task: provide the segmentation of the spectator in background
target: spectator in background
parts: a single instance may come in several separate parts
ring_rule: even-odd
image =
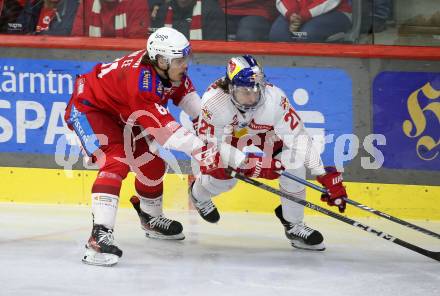
[[[69,35],[72,28],[72,25],[76,10],[79,4],[78,0],[24,0],[24,8],[13,24],[8,24],[8,33],[15,34],[37,34],[60,35]]]
[[[149,0],[149,5],[151,22],[150,22],[154,28],[156,26],[152,24],[157,21],[157,15],[159,10],[162,5],[166,5],[170,0]],[[149,33],[151,33],[155,30],[151,30],[151,32]]]
[[[217,0],[172,0],[167,4],[161,5],[157,12],[156,18],[152,24],[152,29],[165,26],[174,28],[183,34],[189,39],[194,40],[226,40],[226,35],[225,16],[218,3]]]
[[[393,5],[392,0],[362,0],[362,14],[361,33],[376,33],[384,31],[386,28],[386,22],[391,18],[393,9]]]
[[[55,16],[50,23],[49,27],[46,31],[42,31],[41,34],[50,35],[67,36],[71,35],[73,25],[80,1],[78,0],[60,0],[56,8]]]
[[[16,20],[20,13],[23,9],[25,4],[26,4],[26,0],[0,0],[0,33],[8,32],[9,28],[11,31],[20,26],[19,24],[16,24]]]
[[[348,0],[276,0],[276,7],[281,14],[273,24],[270,33],[270,41],[288,41],[311,42],[325,42],[327,38],[337,33],[349,31],[352,27],[351,18],[351,5]]]
[[[223,10],[227,16],[227,29],[228,39],[233,39],[241,41],[267,41],[271,26],[276,17],[276,10],[274,0],[219,0],[220,3]]]
[[[72,32],[72,36],[107,37],[142,38],[146,38],[150,21],[149,9],[148,4],[148,0],[83,0],[80,4],[74,23]]]

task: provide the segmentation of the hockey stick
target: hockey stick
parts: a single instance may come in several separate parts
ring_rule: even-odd
[[[290,195],[279,190],[271,187],[262,183],[258,181],[247,177],[241,174],[231,170],[230,172],[231,176],[262,189],[283,197],[292,201],[336,219],[361,229],[365,231],[406,248],[440,262],[440,252],[434,252],[414,245],[400,239],[392,236],[386,233],[375,229],[369,226],[356,221],[331,211],[309,202]]]
[[[440,234],[439,234],[411,223],[382,212],[359,203],[353,200],[347,198],[345,199],[347,203],[363,210],[384,218],[399,224],[433,237],[440,239]],[[327,193],[327,190],[324,188],[314,184],[287,172],[283,172],[282,175],[286,177],[323,193]]]

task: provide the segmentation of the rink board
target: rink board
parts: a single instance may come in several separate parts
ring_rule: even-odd
[[[347,169],[344,175],[350,197],[358,202],[402,218],[440,220],[439,186],[440,174],[440,159],[438,139],[438,113],[427,111],[435,109],[440,99],[440,78],[438,56],[423,56],[434,61],[424,62],[413,56],[414,61],[390,60],[381,55],[354,56],[338,51],[337,58],[321,57],[322,48],[314,57],[303,57],[305,51],[301,46],[303,54],[297,55],[285,46],[283,54],[271,56],[266,51],[254,52],[263,63],[268,80],[281,87],[305,123],[305,127],[317,137],[331,136],[322,155],[325,165],[336,164],[335,159]],[[59,166],[81,168],[78,148],[75,153],[67,149],[69,141],[61,135],[70,134],[62,120],[67,101],[71,93],[75,74],[86,72],[99,60],[111,61],[122,54],[115,52],[91,51],[2,48],[0,82],[0,202],[40,204],[89,204],[90,188],[97,172],[89,171],[61,171]],[[215,199],[221,211],[268,213],[279,203],[278,198],[259,189],[240,183],[234,190]],[[197,55],[190,74],[198,90],[204,90],[210,82],[224,72],[224,63],[230,58],[227,45],[218,53]],[[165,208],[181,210],[189,209],[186,175],[167,175],[165,182]],[[128,199],[133,192],[133,176],[129,175],[121,192],[121,207],[129,207]],[[57,149],[70,152],[70,157],[60,164],[56,153]],[[347,214],[352,217],[365,217],[369,214],[350,207]],[[317,192],[309,190],[308,200],[322,205]],[[170,112],[183,122],[183,113],[170,105]],[[390,48],[373,47],[381,53],[390,53]],[[182,154],[175,154],[178,161],[188,161]],[[398,185],[393,183],[420,184],[416,185]],[[415,96],[417,104],[409,104]],[[307,214],[316,214],[308,209]],[[257,46],[264,49],[264,43]],[[398,55],[393,58],[405,57]]]
[[[0,171],[2,178],[2,186],[0,186],[0,202],[47,204],[69,204],[88,205],[90,200],[90,189],[96,176],[96,172],[83,170],[68,171],[53,169],[2,167]],[[347,190],[350,198],[368,206],[401,218],[409,219],[440,220],[440,204],[437,199],[440,194],[440,186],[434,186],[369,183],[346,182]],[[215,198],[215,202],[221,211],[228,212],[243,212],[270,213],[279,203],[279,198],[258,188],[239,182],[237,186],[230,192]],[[188,175],[167,174],[164,181],[164,209],[183,210],[190,208],[187,193]],[[121,193],[120,207],[129,207],[129,198],[134,192],[134,174],[129,174],[123,185]],[[350,217],[368,217],[373,215],[349,206],[347,211]],[[319,199],[319,193],[311,189],[307,189],[308,200],[319,205],[324,205]],[[306,215],[313,215],[318,214],[312,210],[306,209]],[[277,181],[270,181],[266,183],[276,187]]]

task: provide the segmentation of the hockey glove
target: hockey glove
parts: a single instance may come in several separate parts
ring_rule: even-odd
[[[327,189],[327,193],[321,195],[321,201],[327,202],[328,205],[333,206],[337,206],[340,213],[344,213],[346,206],[346,202],[347,194],[344,187],[342,182],[343,180],[341,173],[337,171],[335,167],[325,167],[326,174],[317,177],[317,181],[323,185]]]
[[[210,175],[217,179],[230,179],[230,176],[222,165],[220,154],[218,150],[216,145],[212,143],[209,143],[204,146],[194,151],[193,151],[192,155],[199,164],[201,173],[204,174]]]
[[[248,177],[255,178],[261,178],[273,180],[279,178],[281,173],[284,169],[284,168],[279,160],[274,159],[266,157],[261,157],[254,154],[250,154],[245,161],[243,168],[238,169],[238,171]]]

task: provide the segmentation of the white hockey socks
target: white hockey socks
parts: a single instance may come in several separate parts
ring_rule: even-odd
[[[199,175],[194,183],[192,191],[193,195],[197,201],[204,202],[208,201],[212,198],[222,193],[229,191],[236,185],[237,179],[232,178],[224,180],[217,179],[209,175]]]
[[[94,224],[102,225],[109,229],[114,229],[115,222],[117,210],[118,208],[119,198],[118,196],[106,193],[92,193],[92,209]]]
[[[140,207],[142,211],[150,215],[150,216],[157,217],[163,214],[163,197],[162,195],[158,197],[153,199],[144,197],[138,194],[136,195],[139,197],[140,203]]]
[[[293,224],[303,222],[304,216],[304,206],[298,204],[283,197],[280,197],[281,201],[283,217],[284,219]],[[284,176],[280,176],[279,181],[279,186],[280,190],[299,199],[306,200],[306,193],[305,186]],[[287,172],[303,179],[305,179],[306,175],[306,170],[304,166],[295,169],[287,170]]]
[[[281,197],[282,212],[284,219],[291,223],[295,224],[298,223],[303,222],[304,216],[304,206],[301,205],[294,202],[283,197]],[[285,189],[281,187],[281,191],[288,193],[288,194],[304,200],[305,200],[306,194],[306,193],[305,189],[299,192],[289,192]]]
[[[202,186],[200,178],[197,178],[194,183],[192,189],[192,194],[195,199],[199,202],[205,202],[210,201],[213,196],[213,194],[211,193],[206,189]]]

